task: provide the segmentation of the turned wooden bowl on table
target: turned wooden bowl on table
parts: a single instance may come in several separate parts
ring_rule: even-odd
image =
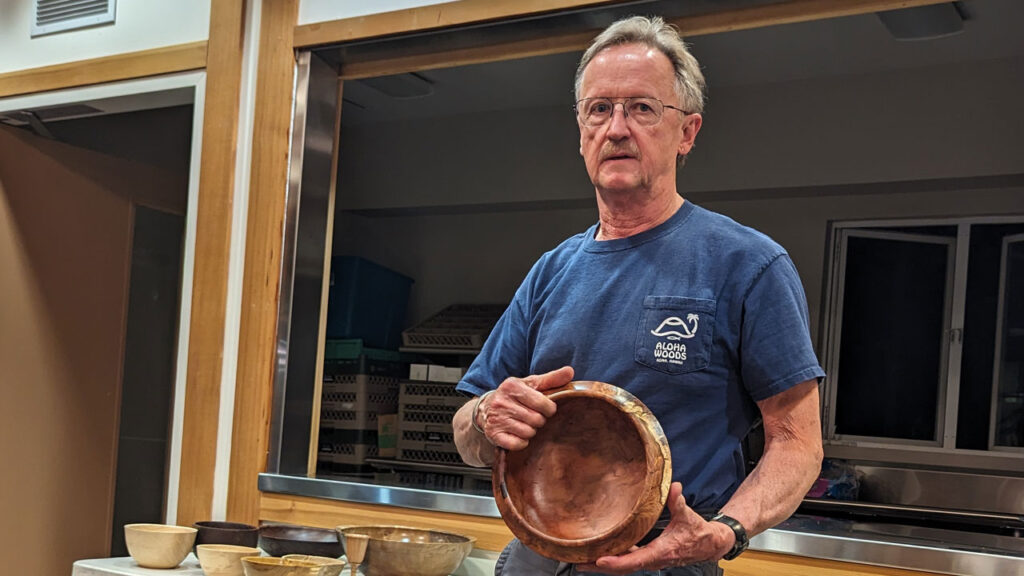
[[[671,455],[667,440],[659,423],[647,407],[629,392],[605,382],[576,381],[544,393],[557,404],[557,410],[523,451],[499,450],[492,471],[494,496],[500,513],[513,534],[530,548],[547,557],[574,563],[591,562],[602,556],[620,554],[635,544],[654,526],[666,502],[672,476]]]
[[[256,557],[260,556],[260,550],[255,547],[244,546],[229,544],[207,544],[196,545],[196,555],[205,576],[243,576],[244,572],[242,559],[246,557]]]
[[[197,546],[205,544],[222,544],[249,547],[254,547],[258,546],[259,527],[242,523],[222,521],[199,521],[192,525],[197,531],[193,552],[197,552]]]
[[[337,530],[343,540],[350,534],[365,535],[369,537],[365,555],[360,565],[365,568],[366,573],[375,576],[447,576],[458,568],[472,549],[476,539],[472,537],[443,531],[397,526],[339,526]]]
[[[344,551],[337,532],[332,529],[282,524],[267,524],[261,526],[259,530],[259,548],[271,556],[279,557],[291,554],[298,554],[336,558],[340,557]]]
[[[315,563],[298,560],[273,557],[245,557],[241,559],[245,576],[320,576],[323,567]]]
[[[296,560],[311,563],[320,567],[319,576],[339,576],[346,565],[346,561],[340,559],[321,556],[298,554],[290,554],[282,557],[283,560]]]
[[[195,528],[172,525],[140,523],[124,525],[125,540],[126,546],[130,556],[142,567],[146,568],[167,569],[177,567],[186,557],[192,548],[197,531]]]

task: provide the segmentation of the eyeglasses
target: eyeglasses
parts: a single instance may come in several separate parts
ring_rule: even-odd
[[[658,123],[662,117],[665,107],[681,112],[685,115],[692,114],[680,108],[665,104],[656,98],[650,97],[631,97],[615,100],[603,97],[583,98],[575,103],[574,109],[579,120],[586,126],[594,127],[603,125],[613,116],[616,105],[622,103],[624,116],[630,118],[639,125],[650,126]]]

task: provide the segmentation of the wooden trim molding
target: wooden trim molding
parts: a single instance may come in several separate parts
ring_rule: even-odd
[[[295,26],[294,37],[294,48],[303,48],[382,36],[434,29],[470,23],[497,20],[510,17],[530,15],[595,5],[620,3],[627,0],[457,0],[444,3],[330,21]]]
[[[189,43],[48,66],[0,74],[0,97],[4,97],[77,87],[115,81],[205,68],[207,64],[208,41]]]
[[[269,439],[269,428],[276,356],[277,315],[280,296],[280,269],[288,170],[289,144],[295,63],[292,36],[297,16],[298,0],[266,0],[262,3],[258,74],[255,100],[257,113],[254,121],[251,179],[247,226],[235,399],[227,509],[227,517],[234,521],[252,523],[259,518],[260,494],[257,488],[258,473],[265,471]]]
[[[478,538],[475,547],[483,550],[500,551],[514,537],[501,519],[380,505],[354,503],[287,495],[264,493],[260,498],[259,520],[332,528],[341,525],[400,525],[433,529],[453,532]]]
[[[246,0],[219,0],[211,4],[209,43],[197,216],[195,258],[182,443],[177,524],[185,525],[211,518],[215,469],[226,313],[236,157]]]
[[[944,0],[791,0],[785,2],[673,19],[671,23],[678,27],[683,37],[689,37],[801,22],[941,3]],[[600,30],[571,31],[561,35],[492,44],[471,48],[414,54],[399,57],[342,63],[341,74],[342,79],[354,79],[447,67],[584,50]],[[366,24],[357,19],[335,21],[333,26],[354,38],[381,35],[379,23]]]

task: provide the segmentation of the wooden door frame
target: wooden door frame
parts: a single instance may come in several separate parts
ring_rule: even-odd
[[[220,427],[223,412],[220,408],[225,351],[224,346],[228,304],[229,265],[231,257],[232,223],[242,208],[234,204],[241,67],[248,0],[218,0],[210,5],[210,32],[207,40],[0,74],[0,97],[20,95],[43,98],[47,105],[32,99],[29,108],[72,102],[59,98],[67,90],[91,90],[134,86],[136,82],[166,82],[172,72],[193,71],[200,76],[195,99],[186,240],[175,396],[175,417],[168,485],[167,522],[188,523],[225,514],[214,509],[217,452],[230,443],[230,426]]]
[[[196,238],[197,206],[194,200],[199,193],[200,158],[202,151],[202,128],[205,112],[206,72],[200,69],[174,74],[127,80],[115,83],[92,84],[35,94],[25,94],[0,99],[0,112],[72,104],[103,99],[163,92],[190,88],[194,90],[192,127],[193,137],[191,142],[188,199],[186,209],[180,298],[179,325],[175,366],[175,382],[168,459],[167,506],[164,517],[170,522],[174,522],[177,502],[180,496],[178,474],[182,459],[181,447],[184,428],[183,423],[187,357],[189,346],[189,323],[191,300],[194,289],[194,270]]]

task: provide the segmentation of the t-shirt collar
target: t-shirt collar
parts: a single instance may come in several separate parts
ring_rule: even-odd
[[[585,251],[597,253],[604,252],[612,252],[630,249],[658,238],[672,231],[681,226],[693,211],[695,207],[691,201],[685,201],[675,213],[666,221],[652,228],[631,236],[619,239],[599,241],[595,239],[600,223],[595,224],[588,232],[584,246]]]

